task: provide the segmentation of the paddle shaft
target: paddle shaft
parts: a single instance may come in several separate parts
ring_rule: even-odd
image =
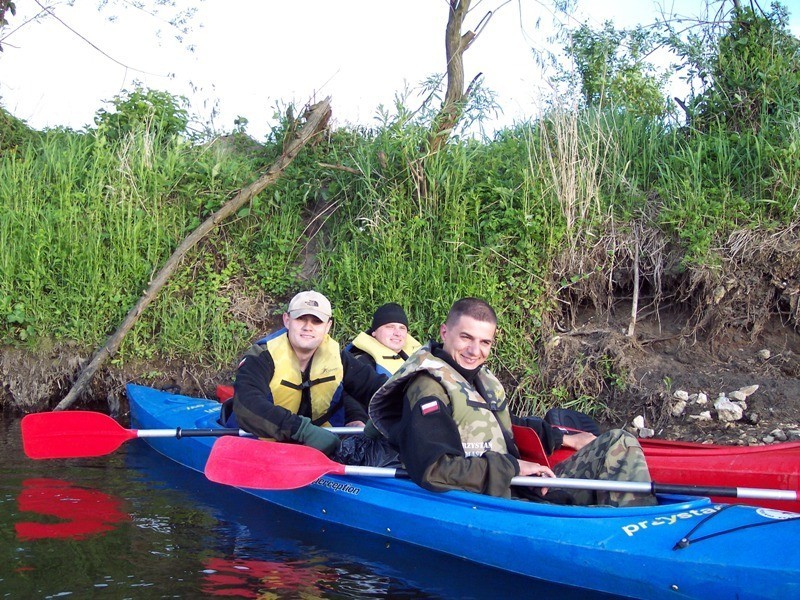
[[[251,437],[251,435],[243,430],[230,428],[222,429],[184,429],[179,427],[174,429],[134,429],[132,430],[138,438],[175,438],[179,439],[185,437],[214,437],[230,435],[245,437]]]
[[[176,428],[174,429],[137,429],[131,430],[140,438],[165,438],[174,437],[179,439],[183,437],[214,437],[227,436],[250,437],[256,437],[255,435],[240,429],[230,428],[202,429],[192,429]],[[330,427],[328,430],[338,435],[346,435],[362,433],[364,427]]]
[[[789,490],[736,487],[687,485],[650,482],[613,481],[569,478],[525,477],[514,477],[511,481],[511,485],[525,486],[600,490],[604,491],[652,494],[669,494],[742,498],[797,501],[798,496],[797,491]]]
[[[29,458],[38,459],[94,457],[108,454],[118,449],[123,443],[136,438],[169,438],[234,436],[251,437],[253,435],[239,429],[182,429],[126,429],[109,415],[93,411],[54,411],[56,412],[34,413],[24,416],[21,425],[24,452]],[[361,427],[338,427],[330,429],[337,434],[354,434],[362,431]]]
[[[772,489],[666,484],[654,482],[633,482],[600,480],[573,478],[558,478],[518,476],[511,479],[511,485],[517,486],[574,489],[650,494],[669,494],[742,498],[797,501],[798,496],[796,491]],[[345,475],[408,478],[408,474],[403,469],[345,466]]]

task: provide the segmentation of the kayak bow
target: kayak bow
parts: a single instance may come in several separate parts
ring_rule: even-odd
[[[718,505],[704,498],[659,494],[659,506],[625,508],[566,506],[510,500],[457,491],[437,493],[424,490],[409,480],[358,475],[324,474],[302,488],[280,491],[239,488],[269,503],[321,520],[380,535],[391,541],[400,541],[532,578],[620,596],[672,600],[691,598],[771,599],[800,597],[800,518],[799,514],[741,505]],[[132,420],[139,428],[214,428],[220,404],[163,392],[140,386],[128,385]],[[199,437],[185,439],[149,438],[144,441],[170,459],[202,473],[215,443],[246,442],[250,444],[267,444],[256,440]]]

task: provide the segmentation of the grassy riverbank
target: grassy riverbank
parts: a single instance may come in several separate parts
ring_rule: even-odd
[[[115,362],[158,357],[196,361],[225,368],[271,320],[264,310],[279,310],[288,293],[313,285],[332,297],[337,318],[336,335],[343,342],[365,325],[375,305],[392,299],[408,306],[414,332],[421,337],[432,335],[453,299],[469,294],[483,296],[500,309],[502,331],[496,367],[517,381],[522,394],[536,400],[597,395],[597,386],[624,385],[626,375],[611,355],[586,356],[578,367],[596,371],[601,376],[584,391],[548,385],[537,366],[556,331],[573,327],[577,307],[593,302],[601,311],[633,293],[634,267],[638,266],[641,310],[687,301],[701,316],[720,311],[724,305],[706,298],[732,277],[734,265],[796,222],[800,166],[792,154],[765,145],[763,137],[719,132],[699,134],[624,115],[587,111],[554,113],[534,124],[504,132],[493,141],[452,143],[438,156],[420,159],[418,151],[425,131],[412,127],[365,131],[340,130],[304,154],[281,180],[199,246],[127,338]],[[0,242],[4,248],[0,281],[0,329],[5,343],[35,347],[45,340],[69,340],[87,348],[97,348],[119,323],[178,243],[274,157],[282,130],[266,146],[238,148],[233,137],[200,144],[138,130],[116,140],[97,132],[55,131],[22,135],[18,145],[4,149],[0,165]],[[764,309],[797,312],[789,297]],[[786,279],[788,265],[773,264],[775,279]],[[741,326],[757,326],[758,313]]]
[[[280,179],[196,248],[126,338],[112,365],[173,361],[227,370],[250,341],[271,327],[289,294],[311,286],[329,295],[335,307],[335,337],[343,343],[366,325],[376,304],[395,300],[408,308],[412,331],[419,339],[434,335],[452,300],[465,295],[480,295],[497,307],[502,325],[494,367],[515,391],[520,410],[537,410],[555,403],[590,408],[595,399],[634,388],[637,381],[617,342],[588,344],[577,335],[590,308],[596,325],[613,316],[628,321],[621,340],[637,344],[634,304],[638,321],[680,311],[683,339],[713,338],[731,327],[754,336],[776,315],[791,329],[798,326],[798,199],[800,195],[800,120],[792,105],[786,110],[763,110],[733,124],[729,114],[691,126],[618,108],[553,109],[543,117],[482,141],[455,138],[433,157],[424,153],[427,124],[391,117],[375,130],[340,128],[303,152]],[[32,349],[67,343],[84,353],[97,349],[117,326],[182,239],[271,163],[298,123],[287,118],[259,144],[239,133],[206,141],[187,137],[181,103],[163,94],[138,90],[131,97],[158,109],[139,113],[122,100],[116,113],[99,112],[97,129],[32,131],[5,113],[0,162],[0,337],[4,344]]]

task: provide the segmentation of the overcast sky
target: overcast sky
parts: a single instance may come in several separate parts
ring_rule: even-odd
[[[446,0],[284,0],[177,2],[199,6],[184,44],[175,42],[172,29],[158,19],[134,9],[97,11],[101,0],[75,0],[74,5],[54,3],[56,19],[23,25],[39,8],[34,1],[17,1],[18,13],[2,32],[4,52],[0,53],[0,104],[35,128],[60,125],[79,128],[92,123],[93,116],[110,99],[140,80],[148,87],[190,97],[193,112],[208,121],[214,106],[221,112],[213,121],[218,129],[230,130],[237,115],[249,119],[248,132],[258,139],[266,134],[276,105],[332,96],[334,123],[373,124],[378,105],[392,106],[395,94],[407,86],[416,90],[423,79],[445,71],[444,38],[448,4]],[[475,28],[490,8],[497,9],[465,57],[466,81],[483,72],[484,85],[495,92],[503,113],[493,125],[497,127],[536,116],[549,89],[530,48],[545,49],[553,17],[546,7],[551,3],[534,0],[475,0],[466,27]],[[696,16],[701,0],[618,0],[610,1],[582,0],[578,17],[598,26],[607,18],[620,27],[652,23],[661,7],[688,16]],[[800,0],[789,0],[793,29],[797,35]],[[409,104],[414,109],[421,99],[414,96]],[[120,17],[112,23],[108,19],[112,14]]]

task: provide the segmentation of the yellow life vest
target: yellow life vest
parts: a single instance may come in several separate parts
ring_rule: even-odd
[[[273,403],[297,414],[300,407],[303,389],[308,388],[311,396],[312,422],[330,412],[332,408],[342,408],[342,397],[343,365],[341,359],[339,344],[326,334],[321,345],[315,352],[311,360],[311,365],[308,381],[303,381],[298,359],[289,342],[285,328],[275,336],[267,339],[265,346],[271,357],[274,364],[274,373],[270,383]],[[327,420],[322,426],[331,426]]]
[[[395,373],[410,355],[420,347],[420,343],[410,335],[407,336],[404,346],[400,352],[396,353],[392,350],[381,343],[371,335],[361,331],[351,344],[356,348],[365,352],[371,356],[376,364],[376,371],[383,374],[390,376]]]

